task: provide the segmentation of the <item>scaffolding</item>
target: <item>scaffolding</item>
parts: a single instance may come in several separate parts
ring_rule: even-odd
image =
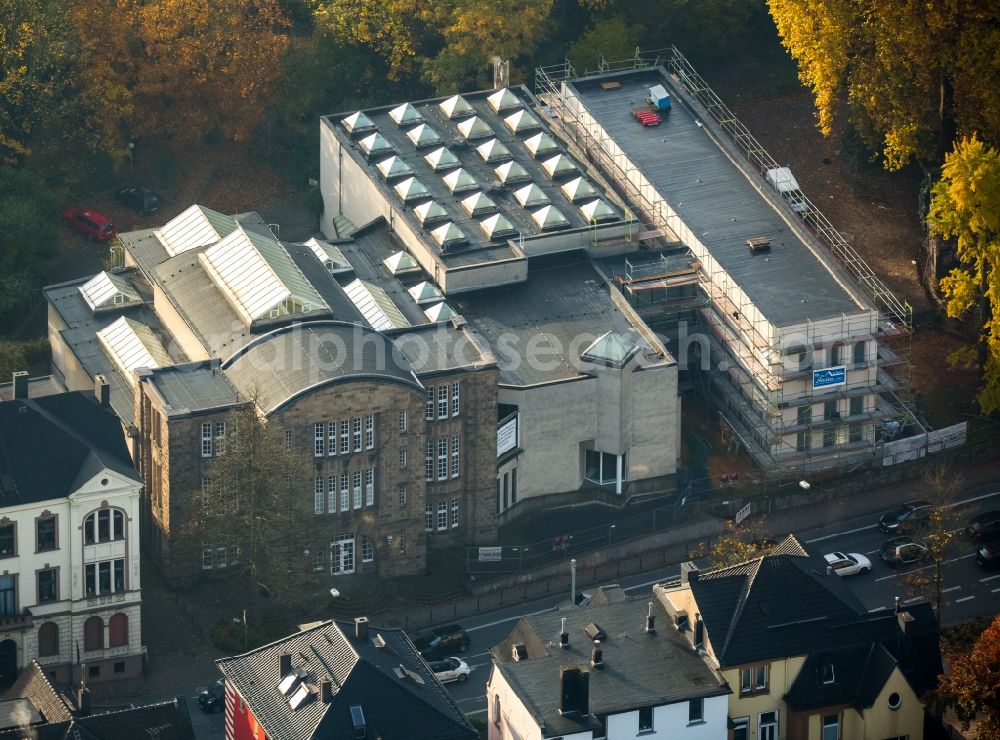
[[[693,306],[664,302],[664,313],[692,309],[711,340],[710,375],[697,370],[692,374],[705,397],[715,405],[730,432],[741,440],[769,478],[833,466],[841,467],[872,459],[884,425],[915,422],[915,414],[909,399],[909,351],[913,309],[894,295],[813,203],[803,196],[794,211],[766,187],[757,190],[777,208],[791,228],[849,291],[866,297],[872,308],[842,317],[834,331],[828,318],[820,331],[808,321],[804,343],[833,357],[850,350],[852,370],[869,368],[864,380],[817,392],[808,381],[801,384],[808,390],[787,396],[786,384],[812,377],[810,368],[789,368],[789,353],[781,328],[768,322],[707,251],[699,256],[697,283],[705,299]],[[678,214],[658,195],[628,156],[610,156],[611,135],[593,122],[581,121],[582,105],[563,84],[577,77],[568,58],[563,64],[536,69],[536,93],[549,110],[553,122],[607,178],[620,197],[631,204],[650,233],[664,234],[676,241],[684,226]],[[601,57],[598,75],[661,66],[690,98],[681,101],[732,144],[759,178],[779,166],[674,47],[612,62]],[[661,261],[635,266],[626,260],[626,272],[616,280],[629,297],[663,284],[669,269],[661,253]],[[822,407],[823,416],[815,419],[813,409]],[[859,359],[856,345],[866,346]],[[823,446],[813,446],[816,437]]]

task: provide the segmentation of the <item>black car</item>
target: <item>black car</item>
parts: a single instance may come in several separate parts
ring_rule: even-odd
[[[433,629],[431,632],[413,639],[414,645],[425,660],[440,660],[453,654],[465,652],[469,647],[470,639],[467,633],[460,625],[452,624]]]
[[[979,515],[974,518],[967,529],[967,532],[972,539],[977,540],[992,539],[1000,535],[1000,511],[990,511]]]
[[[224,710],[225,706],[225,686],[224,679],[220,678],[199,694],[198,700],[200,708],[206,712],[220,712]]]
[[[151,190],[145,187],[136,185],[131,185],[119,189],[116,194],[116,200],[131,210],[138,213],[143,216],[148,216],[158,210],[159,206],[159,197]]]
[[[993,569],[1000,568],[1000,536],[994,536],[979,544],[976,553],[976,562],[983,567]]]
[[[918,540],[905,536],[899,536],[884,542],[880,549],[880,557],[890,565],[903,565],[923,561],[928,555],[928,549],[926,545]]]
[[[888,534],[911,531],[929,516],[933,507],[928,501],[917,500],[905,503],[899,508],[882,516],[879,520],[878,526],[881,532]]]

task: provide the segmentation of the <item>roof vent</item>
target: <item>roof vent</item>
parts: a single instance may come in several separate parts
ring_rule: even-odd
[[[655,618],[652,612],[653,608],[653,602],[648,602],[648,612],[646,617],[645,632],[649,634],[655,634]]]
[[[754,237],[746,241],[747,244],[751,253],[755,254],[769,251],[771,240],[769,237]]]
[[[603,668],[604,664],[603,659],[603,651],[600,646],[600,640],[595,641],[591,656],[591,664],[593,667],[598,669]]]
[[[354,618],[355,634],[356,639],[363,642],[367,641],[369,637],[369,619],[364,616]]]
[[[591,640],[604,640],[607,636],[605,632],[595,623],[591,622],[583,629]]]
[[[566,619],[564,616],[561,620],[561,631],[559,636],[560,648],[563,649],[569,649],[569,634],[566,629]]]
[[[527,659],[527,651],[525,643],[517,643],[512,645],[512,657],[514,661],[521,661]]]

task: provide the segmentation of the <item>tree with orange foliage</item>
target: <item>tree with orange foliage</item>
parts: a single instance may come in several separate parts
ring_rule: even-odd
[[[956,657],[951,661],[949,673],[940,676],[937,697],[942,703],[953,708],[966,730],[975,719],[974,739],[979,740],[1000,740],[1000,615],[981,634],[969,654]]]

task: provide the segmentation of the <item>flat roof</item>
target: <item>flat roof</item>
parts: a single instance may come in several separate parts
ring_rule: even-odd
[[[216,362],[185,363],[153,370],[145,377],[177,415],[186,412],[195,413],[230,406],[244,400]]]
[[[834,278],[832,261],[825,263],[811,250],[823,247],[806,245],[784,220],[761,191],[768,186],[762,175],[751,181],[714,138],[711,121],[702,121],[662,67],[578,79],[567,83],[595,119],[664,198],[765,317],[775,326],[787,326],[867,310]],[[650,86],[662,83],[670,92],[674,105],[658,127],[643,127],[631,117],[631,108],[642,104]],[[770,238],[770,251],[752,255],[746,240],[757,237]],[[621,85],[613,89],[602,88],[600,84],[613,79]]]

